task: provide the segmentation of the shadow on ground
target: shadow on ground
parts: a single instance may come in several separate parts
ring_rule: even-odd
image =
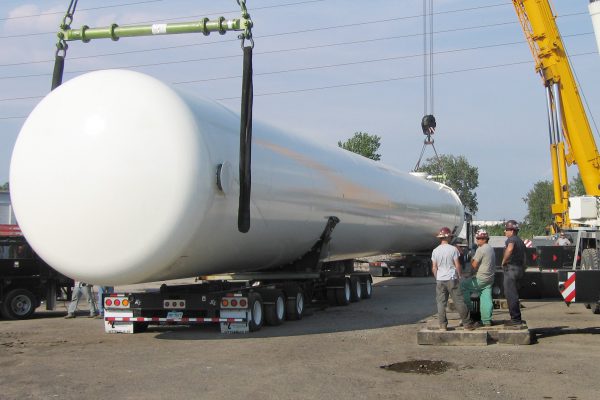
[[[145,334],[155,334],[157,339],[170,340],[201,340],[246,339],[270,337],[281,337],[374,329],[400,325],[413,324],[422,320],[435,312],[435,281],[431,278],[407,278],[402,277],[388,279],[374,285],[373,297],[348,306],[328,307],[321,305],[309,308],[301,321],[287,321],[279,327],[265,326],[257,332],[245,334],[220,334],[219,325],[167,326],[150,326]]]
[[[557,326],[553,327],[546,327],[529,329],[534,339],[538,340],[553,337],[565,335],[593,335],[600,334],[600,327],[576,328],[572,328],[564,326]]]

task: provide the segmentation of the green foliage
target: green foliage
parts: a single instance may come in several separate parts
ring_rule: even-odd
[[[501,224],[499,225],[487,226],[483,228],[488,232],[489,236],[503,236],[504,234],[504,226],[505,225]]]
[[[552,218],[551,205],[553,202],[553,184],[549,181],[545,180],[536,182],[531,190],[527,194],[523,201],[527,204],[528,212],[525,218],[524,223],[532,235],[542,235],[546,234],[547,226],[552,223]]]
[[[453,189],[458,195],[466,210],[472,214],[476,214],[478,207],[477,195],[474,190],[478,187],[478,168],[470,165],[464,156],[442,155],[438,158],[433,157],[427,159],[425,163],[421,166],[420,171],[426,172],[435,177],[444,177],[438,180],[444,183]]]
[[[355,153],[376,161],[380,160],[381,155],[376,153],[380,146],[380,137],[376,135],[371,135],[365,132],[355,132],[353,137],[344,142],[338,141],[338,146]]]
[[[535,236],[539,236],[539,233],[534,233],[530,225],[521,222],[520,227],[519,236],[523,239],[531,239]],[[483,227],[488,233],[491,236],[504,236],[504,224],[495,225]]]
[[[569,195],[572,196],[582,196],[586,195],[585,189],[582,180],[580,173],[579,172],[571,182],[569,186]]]
[[[0,190],[1,192],[5,192],[9,191],[9,182],[4,183],[1,187],[0,185]]]

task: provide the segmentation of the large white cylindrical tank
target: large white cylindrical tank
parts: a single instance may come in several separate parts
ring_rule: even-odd
[[[105,70],[82,75],[61,85],[42,100],[27,119],[19,135],[12,156],[10,175],[11,196],[18,222],[31,245],[44,260],[63,274],[85,282],[104,284],[128,284],[228,272],[250,271],[283,265],[301,257],[317,242],[330,215],[340,219],[323,260],[332,261],[385,253],[429,250],[437,243],[435,235],[441,226],[462,227],[463,208],[456,194],[442,185],[422,179],[335,147],[294,136],[255,121],[253,131],[251,217],[250,231],[244,234],[237,231],[239,134],[239,117],[220,105],[184,94],[145,74],[124,70]]]
[[[591,18],[598,48],[600,52],[600,1],[596,0],[591,0],[588,6],[589,11]]]

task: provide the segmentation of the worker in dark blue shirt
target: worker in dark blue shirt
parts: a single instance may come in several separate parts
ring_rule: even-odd
[[[515,220],[510,220],[506,222],[504,231],[507,238],[505,244],[505,248],[501,265],[504,272],[504,292],[508,305],[511,320],[504,325],[511,326],[520,327],[523,323],[521,316],[518,289],[518,281],[523,277],[525,268],[525,243],[518,237],[519,225]]]

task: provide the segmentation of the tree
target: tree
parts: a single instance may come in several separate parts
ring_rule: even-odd
[[[525,218],[524,222],[528,227],[532,234],[537,235],[541,235],[546,234],[546,227],[551,224],[553,219],[552,216],[551,207],[554,198],[553,193],[553,187],[552,182],[545,180],[536,182],[531,190],[527,194],[523,201],[527,204],[528,212]]]
[[[355,153],[376,161],[380,160],[381,155],[376,153],[380,146],[380,141],[381,137],[376,135],[371,135],[365,132],[355,132],[353,137],[344,142],[338,141],[338,146]]]
[[[9,191],[9,182],[4,183],[1,187],[0,185],[0,192],[5,192]]]
[[[420,170],[436,177],[441,177],[440,181],[452,188],[456,192],[467,211],[474,214],[478,211],[478,206],[477,195],[474,190],[478,187],[478,168],[470,165],[464,156],[440,155],[439,158],[433,157],[427,159],[425,163],[421,166]]]
[[[569,186],[569,191],[570,196],[582,196],[586,195],[585,189],[582,180],[580,173],[579,172],[571,182]]]

